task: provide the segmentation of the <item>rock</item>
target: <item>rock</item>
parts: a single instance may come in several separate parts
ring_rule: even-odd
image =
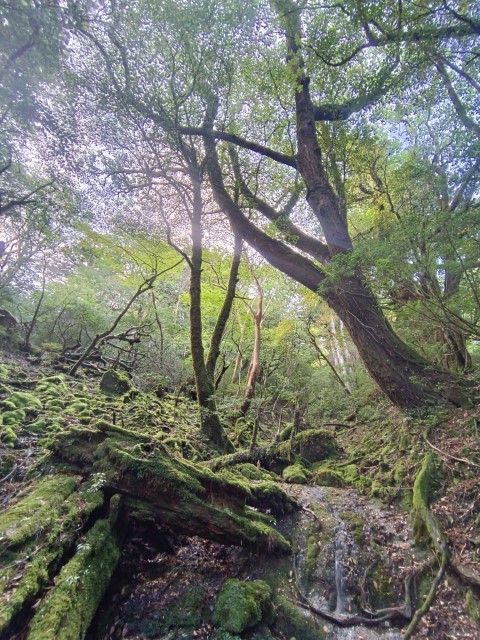
[[[304,484],[308,483],[308,479],[306,471],[303,467],[298,464],[294,465],[291,465],[285,468],[282,473],[282,476],[287,483]]]
[[[215,624],[232,633],[237,634],[264,621],[268,624],[272,624],[274,617],[274,611],[271,599],[271,590],[268,584],[262,580],[258,580],[250,582],[242,582],[237,579],[229,579],[224,584],[219,595],[214,616]]]
[[[104,373],[100,383],[100,388],[104,393],[114,395],[122,395],[126,393],[131,389],[131,385],[130,381],[126,375],[117,371],[110,369]]]
[[[326,469],[322,469],[317,472],[314,477],[314,481],[316,485],[322,486],[341,487],[345,486],[345,482],[340,474],[332,470]]]
[[[323,460],[339,452],[339,447],[334,436],[330,431],[323,429],[309,429],[298,433],[295,439],[294,448],[295,453],[297,453],[303,458],[309,462],[314,462]]]

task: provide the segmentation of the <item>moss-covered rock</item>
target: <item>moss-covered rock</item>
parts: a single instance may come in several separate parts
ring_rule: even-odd
[[[77,492],[76,487],[80,481],[79,477],[58,474],[43,479],[26,488],[24,492],[18,496],[16,504],[0,515],[0,636],[5,635],[14,619],[25,606],[32,603],[34,599],[47,584],[71,548],[84,522],[86,522],[94,510],[99,508],[103,502],[103,494],[91,483],[84,483]]]
[[[320,469],[314,474],[313,480],[317,485],[321,486],[342,487],[346,485],[341,474],[331,469]]]
[[[37,411],[41,411],[43,407],[42,403],[38,397],[31,393],[23,392],[14,392],[9,396],[8,400],[15,405],[16,408],[24,410],[27,413],[33,413]]]
[[[14,448],[18,446],[19,441],[16,433],[10,426],[6,425],[2,425],[0,428],[0,441],[4,444],[9,448]],[[2,458],[2,465],[3,463],[3,456]]]
[[[218,597],[214,617],[215,624],[232,633],[238,634],[246,629],[254,627],[262,621],[271,624],[274,618],[274,611],[271,599],[271,590],[267,583],[261,580],[250,582],[242,582],[236,579],[230,579],[225,582]]]
[[[106,371],[102,377],[100,384],[100,389],[105,393],[111,395],[123,395],[131,390],[131,383],[128,377],[124,374],[115,370],[111,369]]]
[[[26,418],[26,412],[22,409],[16,409],[14,410],[4,411],[1,415],[1,420],[3,425],[20,426]]]
[[[294,447],[294,451],[309,462],[314,462],[323,460],[339,453],[339,447],[333,433],[325,429],[308,429],[297,434],[295,438]]]
[[[296,465],[291,465],[285,468],[282,473],[282,476],[287,483],[303,484],[307,484],[308,480],[307,472],[305,468],[298,464],[294,464]]]

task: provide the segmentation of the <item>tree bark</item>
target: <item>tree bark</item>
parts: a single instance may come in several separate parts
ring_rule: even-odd
[[[201,191],[201,178],[191,170],[190,175],[193,186],[193,206],[191,219],[192,239],[192,253],[190,261],[190,336],[192,360],[195,378],[198,404],[199,404],[201,429],[208,439],[226,453],[232,452],[234,448],[225,432],[218,415],[216,403],[213,376],[210,376],[205,361],[203,342],[201,303],[202,245],[202,215],[203,207]],[[213,348],[214,352],[219,346],[223,331],[219,328],[215,336],[216,343]],[[216,359],[213,352],[210,361],[210,369],[215,367]],[[228,311],[229,313],[233,300],[233,296]]]
[[[369,373],[390,399],[400,407],[423,407],[432,403],[445,401],[455,405],[463,405],[469,401],[465,388],[466,382],[434,367],[408,346],[397,336],[384,316],[375,299],[358,272],[353,275],[340,275],[332,282],[320,266],[278,240],[269,236],[247,219],[238,205],[229,195],[224,184],[214,138],[205,136],[204,141],[207,153],[206,166],[214,197],[238,233],[272,265],[312,291],[322,296],[343,322],[353,341]],[[330,225],[328,220],[323,228],[332,253],[339,253],[345,245],[351,246],[351,241],[346,239],[346,222],[334,222]],[[317,186],[311,184],[309,188],[311,206],[318,204],[318,215],[323,214],[334,196],[331,188],[324,199],[313,193],[324,185],[322,179]],[[310,155],[322,157],[317,144]],[[343,225],[343,230],[338,238],[334,232]],[[327,217],[332,218],[336,212],[329,210]],[[302,90],[308,89],[308,83],[304,83]]]

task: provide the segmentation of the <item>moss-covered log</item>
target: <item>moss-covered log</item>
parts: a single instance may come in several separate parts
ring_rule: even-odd
[[[128,513],[140,519],[152,520],[188,534],[203,536],[227,543],[240,544],[250,543],[264,548],[285,551],[289,550],[289,543],[252,510],[247,508],[247,502],[265,504],[265,498],[253,497],[247,480],[226,471],[218,473],[183,459],[174,457],[158,441],[137,435],[105,421],[99,421],[94,427],[72,428],[56,435],[49,446],[56,463],[67,463],[73,471],[81,470],[94,474],[100,474],[107,492],[119,492],[123,495],[125,508]]]
[[[111,501],[109,517],[97,521],[77,547],[77,551],[71,560],[63,567],[56,580],[54,587],[43,600],[36,612],[30,625],[27,640],[83,640],[100,602],[107,588],[120,556],[120,546],[113,528],[118,514],[119,496],[115,495]]]
[[[8,637],[7,631],[13,627],[28,607],[49,583],[78,539],[79,532],[94,512],[103,506],[104,497],[92,481],[82,483],[80,476],[56,474],[33,483],[17,500],[15,504],[0,516],[0,637]]]

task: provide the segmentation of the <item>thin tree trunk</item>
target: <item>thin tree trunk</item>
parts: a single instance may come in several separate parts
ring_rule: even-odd
[[[216,405],[214,383],[208,372],[205,361],[202,333],[201,294],[202,252],[202,214],[203,208],[200,177],[195,175],[191,172],[191,176],[193,187],[193,209],[191,218],[192,240],[192,253],[190,261],[191,274],[190,279],[190,336],[192,360],[196,384],[197,396],[200,412],[201,429],[208,439],[227,453],[231,452],[235,449],[227,436],[219,419]]]
[[[254,275],[257,291],[257,310],[250,309],[254,320],[254,344],[253,351],[249,367],[247,382],[243,401],[238,412],[240,416],[245,416],[249,409],[254,395],[256,382],[258,377],[260,365],[261,333],[261,329],[264,317],[263,306],[263,290],[258,280]]]
[[[30,341],[32,333],[37,321],[43,301],[45,295],[46,275],[46,260],[44,255],[43,257],[42,284],[41,294],[37,303],[32,320],[29,324],[23,347],[25,351],[30,351]]]
[[[234,232],[234,251],[229,276],[226,294],[212,334],[206,365],[207,374],[212,381],[214,378],[216,365],[220,352],[220,347],[228,320],[230,316],[236,292],[236,287],[238,280],[238,274],[242,252],[242,238],[238,234]]]

